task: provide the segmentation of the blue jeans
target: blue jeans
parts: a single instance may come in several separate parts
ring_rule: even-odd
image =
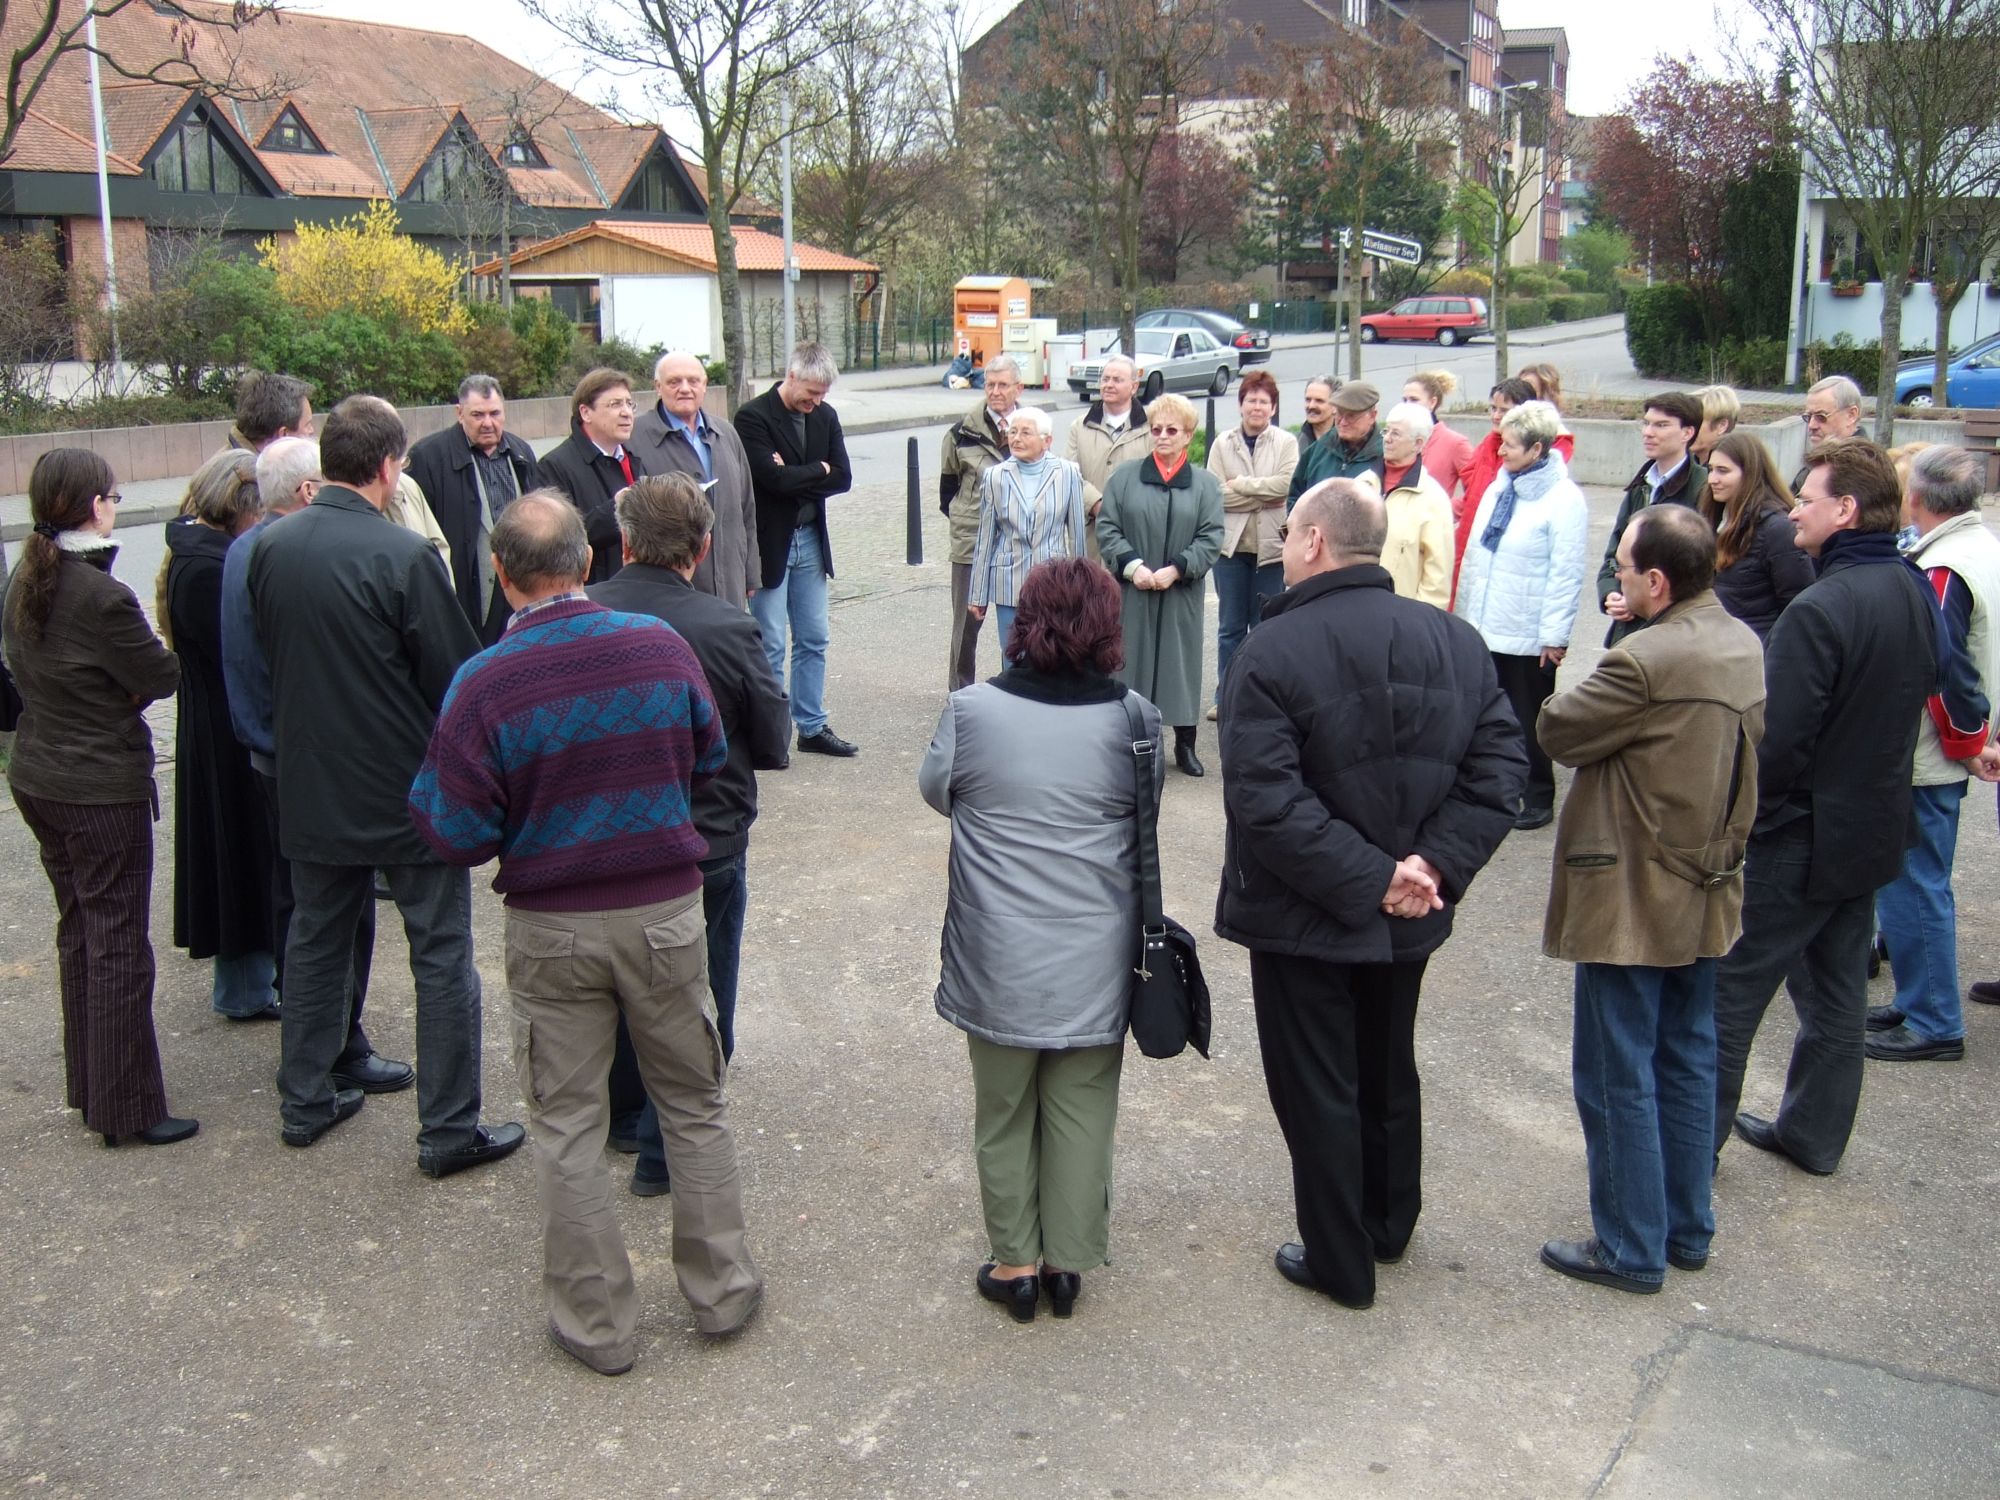
[[[212,961],[212,1008],[216,1014],[234,1018],[253,1016],[267,1008],[276,999],[274,955],[268,951],[256,951],[228,959],[218,954]]]
[[[1258,565],[1255,554],[1244,552],[1221,557],[1211,568],[1219,603],[1216,702],[1220,701],[1221,686],[1234,653],[1257,623],[1263,603],[1281,594],[1284,588],[1282,564]]]
[[[1912,1030],[1933,1041],[1957,1040],[1964,1034],[1957,959],[1955,901],[1951,883],[1960,810],[1967,788],[1966,782],[1912,788],[1918,841],[1905,852],[1901,872],[1876,894],[1876,909],[1896,983],[1895,1004]]]
[[[827,578],[816,526],[805,526],[793,531],[784,575],[775,586],[760,589],[751,597],[750,608],[760,627],[764,649],[778,683],[789,691],[793,719],[800,736],[809,737],[826,729],[827,717],[824,706],[825,660],[829,637]],[[789,684],[785,675],[788,626],[792,669]]]
[[[747,909],[747,851],[739,851],[734,857],[711,868],[704,864],[703,898],[709,978],[717,1013],[717,1025],[725,1060],[733,1056],[735,1014],[744,923]],[[640,1116],[637,1136],[641,1144],[634,1176],[655,1183],[669,1178],[657,1110],[649,1095]]]
[[[1590,1206],[1602,1263],[1624,1276],[1654,1284],[1664,1280],[1668,1248],[1693,1260],[1707,1257],[1714,1228],[1711,1200],[1714,1154],[1716,959],[1670,968],[1583,963],[1576,966],[1573,1048],[1573,1089],[1586,1141]]]

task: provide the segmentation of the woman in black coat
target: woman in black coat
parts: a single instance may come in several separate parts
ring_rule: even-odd
[[[270,905],[274,856],[267,821],[247,751],[234,736],[224,684],[221,647],[221,587],[225,556],[233,539],[253,527],[262,514],[252,453],[225,449],[194,475],[180,515],[166,526],[167,561],[161,577],[158,615],[183,666],[176,715],[176,770],[174,796],[174,943],[195,959],[213,958],[212,1003],[215,1012],[235,1021],[277,1017]]]
[[[1792,522],[1793,497],[1778,476],[1772,458],[1760,439],[1748,432],[1728,432],[1716,442],[1709,459],[1707,483],[1697,507],[1717,531],[1717,569],[1713,588],[1724,608],[1766,641],[1776,620],[1789,601],[1816,580],[1813,559],[1797,547]]]

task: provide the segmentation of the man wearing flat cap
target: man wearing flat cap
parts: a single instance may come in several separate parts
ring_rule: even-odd
[[[1288,510],[1308,490],[1327,479],[1346,478],[1373,482],[1379,495],[1384,466],[1382,440],[1376,419],[1380,396],[1374,384],[1354,379],[1341,385],[1333,395],[1334,426],[1327,434],[1302,452],[1290,483]]]

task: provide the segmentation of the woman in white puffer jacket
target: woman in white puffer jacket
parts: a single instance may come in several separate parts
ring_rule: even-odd
[[[1553,766],[1538,744],[1535,725],[1541,706],[1553,692],[1556,670],[1567,649],[1587,571],[1588,504],[1553,445],[1562,428],[1560,415],[1551,404],[1536,400],[1512,408],[1500,423],[1502,471],[1479,500],[1462,563],[1454,612],[1478,628],[1493,656],[1497,673],[1524,731],[1531,770],[1516,828],[1537,829],[1552,821],[1554,799]]]

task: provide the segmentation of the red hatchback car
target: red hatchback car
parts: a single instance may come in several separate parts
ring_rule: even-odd
[[[1435,295],[1404,299],[1389,310],[1364,316],[1361,321],[1361,339],[1366,343],[1395,340],[1432,341],[1447,347],[1491,333],[1485,300],[1467,296]]]

